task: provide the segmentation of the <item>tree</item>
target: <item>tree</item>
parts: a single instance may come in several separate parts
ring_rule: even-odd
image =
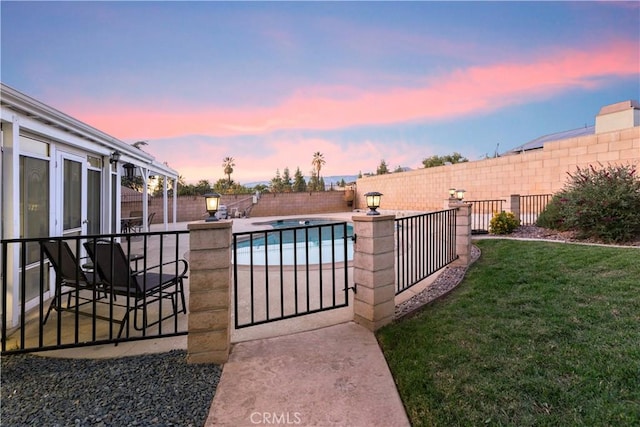
[[[223,160],[223,162],[224,174],[227,175],[228,182],[228,186],[231,187],[232,183],[231,176],[234,170],[233,168],[235,165],[234,161],[235,161],[233,157],[226,156]]]
[[[128,188],[132,189],[138,192],[142,192],[144,187],[144,182],[142,177],[140,176],[135,176],[131,178],[127,178],[126,176],[122,176],[121,179],[121,185]]]
[[[194,189],[194,193],[197,195],[203,195],[212,191],[212,188],[210,183],[208,180],[204,179],[205,180],[199,180],[197,184],[195,185]]]
[[[282,180],[282,191],[287,192],[291,192],[292,190],[292,184],[289,167],[285,167],[283,171]]]
[[[396,173],[404,172],[404,170],[402,166],[397,166],[394,170],[393,172]]]
[[[313,165],[315,171],[318,178],[319,179],[322,166],[326,163],[324,159],[324,155],[323,154],[319,152],[315,152],[313,155],[312,165]]]
[[[468,162],[468,159],[464,157],[458,152],[454,152],[454,153],[450,155],[440,156],[434,155],[428,158],[424,158],[422,162],[425,168],[440,166],[444,165],[446,163],[456,164],[457,163]]]
[[[283,182],[279,169],[277,169],[275,177],[271,179],[270,186],[270,188],[271,192],[275,193],[279,193],[283,191]]]
[[[382,159],[380,165],[378,166],[376,174],[379,175],[381,175],[389,173],[388,167],[384,159]]]
[[[301,172],[299,167],[297,167],[297,168],[294,175],[294,181],[292,186],[292,190],[295,192],[303,192],[307,191],[307,184]]]

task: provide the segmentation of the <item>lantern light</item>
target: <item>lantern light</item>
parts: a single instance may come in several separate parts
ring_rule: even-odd
[[[216,193],[208,193],[204,195],[206,207],[207,212],[209,213],[209,217],[205,221],[207,222],[218,221],[216,214],[219,208],[220,194]]]
[[[369,192],[365,194],[366,201],[367,207],[371,210],[366,215],[379,215],[381,214],[375,210],[380,206],[380,202],[382,194],[378,192]]]

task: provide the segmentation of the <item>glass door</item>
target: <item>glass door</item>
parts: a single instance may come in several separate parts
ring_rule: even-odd
[[[61,202],[62,236],[73,236],[86,234],[87,230],[87,169],[85,161],[82,157],[77,156],[66,153],[61,153],[60,158],[60,164],[62,164]]]

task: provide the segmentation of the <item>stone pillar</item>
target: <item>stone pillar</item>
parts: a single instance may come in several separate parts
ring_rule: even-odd
[[[395,304],[394,219],[394,215],[386,215],[372,216],[361,215],[352,217],[356,239],[354,246],[354,280],[356,291],[354,298],[354,321],[370,330],[374,331],[391,322],[395,312]]]
[[[202,221],[188,224],[190,245],[189,258],[190,265],[189,278],[189,307],[187,349],[188,353],[187,359],[188,363],[209,363],[222,364],[227,361],[230,350],[231,314],[231,250],[232,220],[222,220],[213,222]]]
[[[457,208],[456,217],[456,253],[459,258],[450,265],[458,267],[460,266],[466,267],[470,264],[471,258],[471,219],[472,205],[467,203],[456,201],[450,201],[449,208]]]
[[[515,218],[519,219],[521,214],[520,198],[520,194],[513,194],[508,198],[509,204],[509,206],[504,211],[511,212],[514,214]]]

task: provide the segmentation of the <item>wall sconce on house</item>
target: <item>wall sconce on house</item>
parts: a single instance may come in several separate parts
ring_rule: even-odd
[[[378,192],[369,192],[365,194],[366,201],[367,207],[371,210],[366,215],[379,215],[381,214],[375,210],[379,207],[382,194]]]
[[[128,179],[133,179],[135,176],[135,170],[136,166],[135,165],[130,163],[127,163],[123,165],[123,167],[125,171],[125,177]]]
[[[207,212],[209,213],[209,217],[205,221],[207,222],[218,221],[216,214],[219,208],[220,194],[216,193],[208,193],[204,195],[206,207]]]
[[[117,164],[121,157],[121,153],[117,150],[112,153],[111,153],[109,161],[112,164],[118,165]]]

